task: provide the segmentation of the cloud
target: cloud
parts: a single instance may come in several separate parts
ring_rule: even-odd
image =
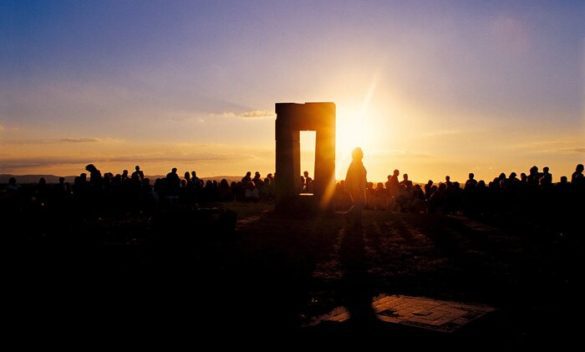
[[[18,145],[32,145],[55,144],[65,143],[68,144],[91,143],[98,143],[105,142],[106,139],[85,137],[81,137],[77,138],[73,137],[66,137],[64,138],[56,138],[22,139],[8,139],[4,141],[5,144]],[[116,141],[113,139],[107,139],[109,141]]]
[[[59,142],[68,143],[91,143],[100,142],[101,140],[97,138],[62,138],[58,140]]]
[[[275,113],[271,111],[265,110],[248,110],[250,111],[238,112],[224,112],[216,114],[210,114],[213,116],[218,116],[228,118],[237,118],[246,120],[261,119],[271,118],[275,118]]]
[[[502,147],[502,149],[509,150],[513,150],[530,154],[580,154],[585,153],[585,148],[578,145],[579,142],[577,142],[570,140],[566,141],[562,140],[545,140],[543,141],[539,141],[507,145]]]
[[[562,152],[571,153],[576,153],[581,154],[585,153],[585,148],[581,147],[576,147],[578,148],[571,148],[561,149],[558,151]]]
[[[275,113],[271,111],[263,110],[252,110],[254,111],[249,111],[241,114],[240,116],[243,118],[248,119],[268,118],[276,116],[275,115]]]

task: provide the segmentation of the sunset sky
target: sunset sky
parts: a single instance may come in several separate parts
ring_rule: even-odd
[[[195,170],[202,176],[235,175],[257,170],[264,174],[274,171],[274,102],[332,101],[337,104],[338,142],[337,175],[341,178],[348,165],[350,149],[359,144],[364,150],[369,179],[377,182],[397,168],[417,181],[442,180],[446,174],[463,181],[471,170],[480,178],[491,179],[501,172],[526,172],[531,165],[549,166],[556,182],[561,175],[570,175],[577,163],[585,163],[585,1],[138,1],[52,1],[0,0],[0,173],[73,175],[81,173],[85,164],[93,162],[103,171],[118,173],[139,163],[148,175],[164,174],[175,165],[180,171]]]

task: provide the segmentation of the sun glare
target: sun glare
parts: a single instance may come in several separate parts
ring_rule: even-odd
[[[367,153],[369,147],[374,145],[375,135],[375,128],[374,117],[376,114],[376,110],[372,103],[372,99],[377,86],[377,74],[372,81],[362,101],[360,106],[346,106],[342,103],[338,104],[337,115],[336,146],[337,176],[339,178],[343,177],[345,170],[351,161],[351,151],[357,147],[361,147]]]

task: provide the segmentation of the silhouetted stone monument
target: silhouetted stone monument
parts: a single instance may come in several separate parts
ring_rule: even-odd
[[[298,203],[299,195],[302,186],[300,182],[301,178],[300,159],[300,131],[316,131],[315,162],[313,186],[314,193],[313,198],[322,210],[327,207],[335,186],[335,152],[336,108],[334,103],[307,103],[303,104],[289,103],[277,103],[275,107],[276,113],[276,189],[275,187],[277,208],[288,208]]]

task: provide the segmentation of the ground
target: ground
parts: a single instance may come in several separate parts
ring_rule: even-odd
[[[410,343],[424,336],[426,341],[473,341],[479,343],[510,341],[522,343],[579,336],[580,325],[572,322],[581,316],[580,285],[583,275],[581,262],[584,257],[582,238],[541,228],[535,223],[482,221],[459,214],[428,214],[365,210],[362,228],[350,227],[343,213],[281,215],[274,212],[274,203],[229,203],[222,206],[238,214],[235,231],[214,231],[214,224],[201,225],[227,212],[208,211],[162,212],[153,218],[143,215],[88,218],[74,222],[75,218],[50,217],[48,225],[39,220],[26,227],[31,238],[12,232],[19,245],[11,254],[11,306],[15,312],[14,326],[54,327],[61,331],[91,330],[108,335],[115,331],[128,333],[129,329],[191,335],[207,330],[215,332],[245,332],[250,336],[267,336],[267,331],[313,337],[375,336]]]
[[[557,335],[570,334],[567,320],[574,309],[572,283],[576,274],[575,266],[583,251],[579,240],[563,238],[563,234],[541,232],[529,226],[496,227],[459,215],[431,215],[367,210],[364,214],[364,226],[360,229],[349,229],[344,216],[338,213],[312,217],[285,217],[272,213],[270,207],[254,206],[254,210],[239,219],[236,234],[238,244],[229,255],[233,263],[238,262],[238,274],[263,287],[281,299],[282,306],[278,307],[279,299],[275,299],[276,311],[292,313],[290,320],[309,331],[327,332],[343,330],[348,322],[336,324],[327,320],[336,309],[347,309],[355,323],[380,325],[380,319],[373,316],[372,301],[388,295],[416,297],[487,307],[490,313],[470,324],[453,330],[454,334],[512,339],[518,341],[537,339],[542,333]],[[412,329],[408,334],[425,334],[423,330]]]

